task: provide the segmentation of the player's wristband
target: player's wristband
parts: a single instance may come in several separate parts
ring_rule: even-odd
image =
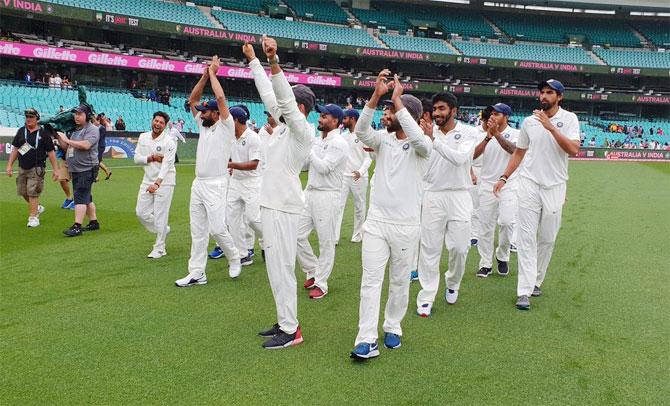
[[[267,61],[270,65],[274,65],[279,64],[279,58],[276,54],[274,57],[275,58],[269,59]]]
[[[489,142],[493,137],[488,136],[483,139],[487,142]]]
[[[499,181],[503,181],[505,183],[507,182],[508,178],[506,175],[502,175],[501,177],[500,175]]]

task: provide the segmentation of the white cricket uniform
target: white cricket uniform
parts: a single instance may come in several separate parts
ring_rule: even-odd
[[[366,106],[363,110],[355,129],[356,136],[367,146],[374,149],[376,154],[375,184],[371,194],[369,211],[363,228],[362,257],[363,270],[360,293],[359,320],[359,331],[355,341],[356,345],[363,342],[372,343],[378,339],[378,325],[381,293],[386,266],[390,258],[389,277],[389,293],[384,315],[383,332],[402,335],[401,322],[407,311],[410,281],[408,273],[416,261],[420,231],[422,180],[427,168],[432,148],[431,142],[405,108],[395,113],[407,137],[401,140],[386,131],[375,131],[370,127],[374,111]]]
[[[535,286],[541,286],[545,277],[561,222],[562,207],[565,201],[568,172],[568,154],[560,147],[551,133],[545,129],[537,118],[530,116],[523,121],[516,147],[527,150],[517,178],[517,191],[519,208],[518,217],[519,226],[517,252],[519,272],[517,290],[517,296],[525,295],[530,296]],[[559,108],[558,112],[549,119],[562,135],[573,141],[580,141],[579,121],[575,114]]]
[[[196,153],[196,176],[192,184],[190,200],[190,227],[192,243],[189,264],[189,274],[205,274],[208,241],[210,233],[217,244],[224,252],[230,263],[239,262],[240,258],[239,253],[227,228],[226,217],[228,178],[227,164],[231,155],[232,145],[235,140],[233,116],[220,120],[210,127],[203,127],[201,115],[199,112],[195,118],[200,131]]]
[[[343,178],[342,174],[346,161],[348,147],[346,141],[339,135],[339,128],[329,132],[325,138],[319,137],[314,140],[309,157],[309,165],[308,182],[305,191],[305,206],[299,221],[297,257],[307,279],[315,277],[315,286],[325,292],[329,291],[327,282],[333,268],[335,255],[335,243],[337,239],[335,233],[339,208],[337,204],[342,186]],[[320,254],[318,259],[314,254],[308,238],[314,228],[317,232]]]
[[[355,135],[350,133],[346,128],[341,134],[342,138],[347,142],[348,146],[346,165],[343,172],[343,181],[339,201],[340,207],[336,224],[336,239],[339,240],[341,232],[341,225],[349,193],[353,195],[354,209],[354,227],[351,241],[360,241],[362,238],[361,231],[365,216],[367,195],[368,179],[368,170],[372,161],[369,153],[364,150],[361,142]],[[354,180],[353,175],[353,171],[358,171],[361,176],[358,180]]]
[[[505,262],[509,261],[511,243],[517,212],[516,180],[517,175],[513,173],[497,198],[493,193],[493,187],[504,172],[512,155],[503,149],[494,136],[486,145],[482,155],[482,166],[479,178],[479,193],[480,205],[479,209],[480,227],[479,239],[477,247],[480,257],[479,268],[492,268],[495,230],[497,223],[499,227],[498,246],[495,253],[497,260]],[[501,133],[502,137],[513,144],[517,142],[519,131],[508,126]]]
[[[417,297],[417,307],[433,303],[439,287],[439,266],[444,242],[449,254],[448,270],[445,275],[447,289],[458,291],[463,276],[470,243],[471,221],[473,206],[469,191],[472,184],[470,169],[477,138],[476,129],[458,122],[454,129],[445,134],[438,128],[434,131],[433,152],[431,156],[429,169],[424,178],[425,190],[422,201],[420,252],[418,267],[419,278],[422,288]]]
[[[295,266],[297,247],[297,235],[299,218],[304,206],[304,198],[299,176],[303,165],[309,155],[315,132],[314,128],[299,110],[291,88],[283,72],[273,75],[270,80],[257,58],[249,63],[258,92],[266,108],[277,121],[282,116],[287,124],[280,129],[276,128],[268,145],[266,163],[262,179],[260,197],[261,216],[267,272],[277,309],[277,321],[281,330],[288,334],[292,334],[298,329],[297,306],[297,285],[295,273]]]
[[[260,192],[261,178],[260,162],[262,157],[260,136],[250,129],[246,129],[232,144],[231,161],[235,163],[239,163],[257,160],[260,161],[256,170],[233,170],[229,183],[227,198],[227,219],[230,232],[241,257],[246,257],[248,248],[253,248],[254,235],[251,238],[251,247],[245,232],[249,229],[260,236],[262,235],[260,216],[260,210],[258,202]]]
[[[469,190],[473,204],[473,209],[471,219],[471,239],[478,239],[480,232],[480,225],[479,208],[480,206],[479,181],[482,164],[481,156],[472,160],[471,168],[477,179],[477,184],[471,184]],[[482,125],[476,127],[477,133],[477,144],[486,137],[486,131],[484,131]]]
[[[151,131],[140,134],[135,150],[134,159],[135,164],[143,165],[144,175],[139,189],[136,207],[136,215],[143,226],[150,232],[156,234],[156,240],[153,247],[154,250],[165,252],[165,241],[167,233],[169,213],[176,180],[176,172],[174,164],[177,148],[177,144],[167,129],[154,139]],[[149,156],[154,154],[163,155],[163,162],[147,162]],[[146,190],[160,178],[162,181],[160,186],[154,193],[150,193]]]

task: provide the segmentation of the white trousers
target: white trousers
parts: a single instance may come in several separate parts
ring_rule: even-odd
[[[210,233],[217,244],[224,252],[230,263],[240,260],[239,252],[226,226],[226,202],[227,178],[221,178],[203,179],[195,178],[192,184],[190,200],[190,227],[192,243],[191,248],[191,254],[188,267],[190,273],[199,273],[204,274],[207,260],[207,246]]]
[[[256,179],[248,179],[241,181],[231,178],[229,182],[227,200],[227,219],[230,233],[241,256],[246,258],[249,247],[253,248],[253,242],[255,237],[247,235],[249,229],[262,237],[262,229],[260,216],[259,197],[261,178]],[[251,245],[249,245],[249,239],[251,239]]]
[[[481,182],[480,175],[481,171],[481,167],[472,166],[472,170],[477,178],[477,184],[468,189],[472,200],[473,208],[471,216],[471,238],[478,239],[480,235],[480,217],[479,213],[480,201],[479,185]]]
[[[136,207],[136,214],[141,224],[151,233],[156,233],[156,240],[152,249],[156,250],[165,251],[165,241],[167,233],[168,220],[174,188],[172,185],[161,185],[153,194],[146,191],[152,184],[142,183],[139,189]]]
[[[531,180],[520,176],[518,180],[518,188],[519,210],[518,214],[519,230],[517,250],[518,264],[519,271],[518,275],[517,296],[525,295],[530,296],[535,286],[541,286],[545,278],[561,222],[562,208],[565,200],[566,190],[566,183],[550,188],[543,188]]]
[[[264,245],[266,256],[265,260],[270,285],[276,305],[277,321],[282,331],[292,335],[297,329],[298,325],[297,310],[297,285],[295,273],[295,267],[297,243],[297,232],[299,215],[262,207],[260,207]]]
[[[352,176],[344,176],[339,201],[340,207],[336,224],[336,241],[339,241],[341,233],[341,227],[344,213],[349,194],[351,193],[353,197],[354,209],[354,223],[352,239],[356,239],[361,238],[361,230],[365,219],[368,181],[368,177],[361,177],[358,181],[354,181]]]
[[[308,279],[314,277],[316,286],[325,292],[329,291],[327,281],[334,267],[336,234],[335,235],[336,224],[339,208],[336,203],[339,196],[340,191],[329,191],[305,190],[305,205],[304,210],[299,219],[297,235],[297,258]],[[309,236],[315,228],[319,243],[319,258],[316,257],[308,240]]]
[[[497,198],[493,193],[493,185],[488,183],[484,183],[480,185],[480,204],[479,211],[480,229],[477,248],[480,256],[479,267],[491,268],[493,260],[493,252],[496,224],[499,225],[499,229],[498,246],[495,253],[496,258],[501,261],[508,262],[510,255],[510,246],[515,225],[516,215],[518,211],[516,189],[504,187]]]
[[[372,343],[378,339],[378,324],[382,285],[384,280],[386,266],[390,258],[389,275],[389,292],[384,314],[383,332],[402,335],[401,322],[406,313],[408,304],[410,280],[408,276],[408,271],[416,262],[420,226],[399,225],[381,222],[368,219],[363,226],[362,255],[362,261],[363,271],[360,292],[359,321],[359,331],[355,341],[356,345],[363,342]]]
[[[458,291],[464,274],[468,251],[470,246],[472,201],[469,192],[465,190],[450,190],[448,191],[425,191],[423,196],[421,224],[420,246],[418,266],[419,280],[422,288],[417,297],[417,306],[433,303],[439,288],[439,268],[442,249],[442,244],[445,244],[448,251],[448,269],[445,274],[446,288]]]

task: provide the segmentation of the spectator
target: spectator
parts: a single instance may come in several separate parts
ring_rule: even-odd
[[[151,89],[148,93],[148,97],[150,101],[156,101],[158,100],[158,96],[156,91],[155,89]]]
[[[36,109],[31,108],[24,111],[25,123],[24,127],[19,128],[12,142],[12,147],[7,165],[6,174],[11,177],[13,173],[13,163],[18,157],[19,165],[19,174],[16,182],[17,188],[17,194],[25,199],[29,206],[29,216],[27,226],[32,228],[40,225],[39,216],[44,210],[43,206],[39,205],[39,196],[43,190],[46,162],[47,156],[53,169],[52,177],[54,181],[58,179],[57,172],[58,166],[56,160],[52,138],[38,125],[39,115]]]
[[[185,121],[183,119],[179,118],[176,123],[175,126],[177,130],[181,133],[183,132],[184,128]]]
[[[662,128],[660,127],[658,127],[657,131],[657,135],[661,135],[662,137],[664,134],[664,132]]]
[[[70,83],[70,81],[68,77],[67,76],[63,76],[62,85],[61,84],[62,89],[71,89],[72,87]]]
[[[126,130],[126,126],[122,116],[119,116],[114,126],[117,131],[124,131]]]
[[[48,73],[47,74],[48,80],[48,84],[50,88],[54,88],[55,86],[55,77]]]
[[[30,85],[32,83],[33,79],[30,72],[27,72],[24,77],[24,80],[26,84]]]
[[[649,135],[653,135],[654,134],[654,130],[653,126],[649,128]]]
[[[588,144],[589,147],[594,147],[596,146],[596,142],[595,137],[592,137]]]
[[[66,110],[64,110],[64,106],[62,105],[59,106],[58,114],[62,113]]]
[[[59,74],[56,74],[54,80],[54,87],[60,89],[62,86],[62,80]]]
[[[168,86],[166,86],[164,90],[161,93],[160,98],[160,102],[169,106],[170,104],[170,102],[171,94]]]

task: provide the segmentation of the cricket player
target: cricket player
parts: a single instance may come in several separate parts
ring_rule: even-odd
[[[309,295],[310,299],[321,299],[328,293],[328,279],[333,269],[335,256],[336,225],[339,209],[338,203],[343,181],[343,172],[346,164],[348,149],[347,143],[340,135],[339,127],[344,117],[342,109],[334,104],[316,105],[316,111],[320,113],[318,130],[323,134],[314,140],[309,157],[309,166],[308,181],[305,191],[305,206],[300,218],[298,228],[298,239],[297,258],[306,276],[304,287],[310,290]],[[318,259],[314,254],[308,238],[314,228],[317,232],[320,254]]]
[[[176,180],[176,170],[174,164],[177,148],[177,144],[169,129],[165,129],[170,119],[168,114],[158,110],[153,116],[151,127],[151,131],[140,134],[135,151],[134,160],[136,164],[143,165],[144,176],[139,189],[136,207],[136,214],[139,220],[148,231],[157,235],[152,251],[148,254],[148,258],[157,259],[166,255],[165,241],[170,229],[168,222],[169,213]]]
[[[512,109],[503,102],[487,107],[489,117],[486,124],[486,137],[475,147],[474,158],[481,157],[481,171],[479,179],[479,193],[480,205],[479,210],[480,230],[477,248],[480,256],[479,269],[475,276],[485,278],[492,274],[492,261],[496,224],[499,225],[498,247],[495,252],[498,275],[507,276],[509,269],[508,265],[510,254],[510,248],[517,210],[517,204],[515,180],[516,176],[510,177],[505,189],[501,191],[500,196],[496,197],[493,193],[493,187],[499,178],[499,174],[503,173],[515,149],[519,131],[508,126],[508,120],[512,113]]]
[[[540,296],[542,293],[540,288],[545,278],[561,222],[562,207],[565,199],[568,176],[568,156],[578,154],[580,142],[580,132],[578,119],[575,114],[562,109],[560,105],[563,99],[564,87],[558,80],[550,79],[540,83],[539,88],[540,109],[533,111],[533,115],[526,118],[522,124],[515,150],[506,168],[495,185],[493,191],[496,196],[500,197],[503,189],[523,160],[517,181],[519,209],[518,214],[519,228],[517,246],[518,265],[519,273],[518,278],[516,307],[521,310],[530,310],[530,296]]]
[[[365,145],[375,150],[376,156],[375,184],[367,218],[363,227],[362,258],[363,271],[360,291],[359,330],[351,356],[362,360],[379,356],[377,341],[380,300],[386,266],[390,259],[389,276],[389,293],[384,315],[384,347],[395,350],[401,346],[401,322],[405,315],[408,304],[410,280],[407,272],[415,264],[420,233],[421,199],[423,184],[422,179],[427,168],[432,147],[431,142],[418,123],[422,112],[421,101],[412,95],[403,95],[403,88],[396,74],[391,84],[387,81],[390,71],[384,68],[378,75],[374,92],[364,109],[355,128],[355,134]],[[381,97],[388,92],[391,86],[393,91],[390,107],[385,111],[387,131],[376,131],[371,128],[373,115]]]
[[[448,304],[456,303],[470,244],[471,220],[473,205],[469,190],[472,185],[470,169],[477,138],[476,128],[457,122],[458,103],[456,98],[452,93],[444,92],[433,95],[433,118],[438,128],[433,136],[433,150],[428,171],[424,179],[426,189],[423,196],[421,216],[421,237],[418,267],[420,284],[422,288],[417,297],[417,314],[422,317],[429,317],[439,286],[440,273],[439,267],[443,243],[448,251],[448,270],[445,275],[446,287],[445,298]],[[426,127],[424,131],[431,131],[433,127]]]
[[[249,116],[246,110],[239,106],[234,106],[229,110],[234,119],[236,141],[233,144],[231,159],[227,166],[232,173],[228,189],[228,209],[227,216],[230,232],[241,257],[241,264],[245,266],[253,263],[245,231],[248,227],[252,229],[255,235],[262,236],[260,213],[258,202],[261,182],[261,174],[259,166],[261,158],[261,141],[259,135],[247,126]],[[251,248],[253,246],[254,235],[251,239]]]
[[[223,89],[216,75],[220,62],[217,55],[214,55],[210,64],[192,91],[188,101],[200,131],[196,154],[196,176],[192,184],[190,202],[191,256],[189,260],[189,275],[176,281],[176,286],[181,287],[206,284],[207,280],[205,272],[208,240],[210,233],[223,250],[229,262],[229,276],[234,279],[241,273],[240,255],[226,226],[226,195],[228,184],[228,175],[227,164],[231,155],[232,145],[235,140],[235,132],[233,119],[229,111]],[[216,99],[198,104],[208,79]]]
[[[244,43],[243,51],[248,60],[260,96],[267,110],[276,119],[286,124],[281,130],[275,129],[267,151],[266,164],[263,173],[259,200],[267,271],[277,310],[277,323],[259,335],[268,339],[261,345],[267,349],[278,349],[298,345],[304,341],[297,317],[297,283],[295,273],[299,219],[305,204],[299,174],[310,153],[316,129],[306,120],[317,99],[311,89],[303,85],[290,86],[279,64],[276,40],[263,36],[263,50],[270,66],[271,74],[270,80],[250,44]]]
[[[351,239],[351,243],[358,243],[362,241],[362,228],[365,218],[368,182],[368,170],[372,161],[368,152],[365,151],[361,142],[354,134],[354,129],[359,117],[359,112],[354,109],[348,109],[344,111],[343,128],[341,136],[348,144],[348,148],[346,164],[343,173],[343,181],[340,196],[340,208],[336,225],[337,228],[335,234],[337,241],[339,241],[341,230],[341,226],[346,204],[349,194],[353,196],[354,210],[354,224],[353,233]]]
[[[480,206],[479,180],[482,164],[481,157],[477,157],[472,160],[470,171],[471,181],[471,185],[469,189],[473,205],[471,220],[471,233],[470,242],[471,246],[477,246],[481,227],[480,222],[479,208]],[[484,129],[485,123],[483,122],[484,118],[482,116],[482,125],[475,128],[478,130],[476,134],[478,134],[477,143],[481,142],[486,136],[486,130]],[[485,120],[489,120],[487,116]]]

